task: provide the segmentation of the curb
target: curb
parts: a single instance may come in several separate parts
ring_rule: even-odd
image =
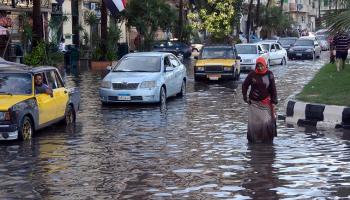
[[[350,129],[350,107],[340,106],[328,105],[307,103],[294,100],[288,100],[286,104],[286,117],[285,121],[289,124],[296,124],[299,126],[314,126],[318,128],[339,128]]]

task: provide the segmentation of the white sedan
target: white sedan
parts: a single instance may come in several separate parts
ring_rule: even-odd
[[[238,55],[241,57],[241,64],[240,62],[241,71],[250,71],[255,69],[256,61],[259,57],[261,57],[265,58],[265,59],[268,64],[269,56],[266,49],[264,49],[262,45],[258,44],[252,44],[248,43],[250,44],[239,44],[235,45],[237,50]]]
[[[136,53],[128,54],[121,59],[116,65],[110,68],[110,71],[102,81],[99,93],[102,104],[126,102],[136,102],[155,103],[160,102],[163,106],[166,102],[167,97],[178,95],[183,96],[186,91],[186,83],[187,79],[185,66],[181,63],[177,57],[170,53],[156,52],[151,52],[147,53]]]
[[[268,60],[269,65],[286,65],[288,59],[287,52],[281,45],[276,42],[267,42],[264,41],[257,43],[260,44],[268,51],[269,57],[269,62]]]

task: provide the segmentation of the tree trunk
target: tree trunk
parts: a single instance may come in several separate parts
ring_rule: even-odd
[[[251,18],[251,14],[253,2],[253,0],[250,0],[248,11],[248,15],[246,25],[246,33],[247,41],[249,44],[250,40],[250,34]]]
[[[37,46],[38,43],[43,40],[43,27],[41,11],[41,0],[33,0],[33,47]]]
[[[321,16],[321,0],[318,0],[318,17],[320,20]]]
[[[183,24],[183,0],[180,0],[179,3],[179,11],[178,15],[179,13],[178,20],[179,18],[178,25],[177,38],[182,42]]]
[[[107,28],[107,10],[105,2],[105,0],[102,0],[101,9],[101,49],[103,57],[101,58],[104,60],[106,59],[107,49],[107,39],[108,35]]]
[[[282,14],[283,12],[284,0],[280,0],[280,7]]]
[[[266,8],[269,8],[271,0],[268,0],[266,6]]]
[[[260,25],[260,20],[259,22],[260,18],[260,0],[257,0],[256,11],[256,17],[255,24],[256,22],[256,27],[259,27]]]

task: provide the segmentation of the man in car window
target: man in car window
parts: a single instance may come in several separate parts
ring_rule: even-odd
[[[46,93],[44,94],[52,95],[53,93],[52,89],[47,86],[47,85],[43,83],[42,75],[41,74],[37,74],[34,76],[35,88],[35,93],[37,94],[41,94]]]

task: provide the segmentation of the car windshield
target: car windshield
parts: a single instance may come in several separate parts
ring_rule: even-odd
[[[116,65],[116,67],[112,70],[115,72],[160,72],[161,70],[161,61],[160,56],[129,56],[124,58]]]
[[[234,57],[233,49],[231,48],[212,47],[211,47],[207,47],[203,49],[201,56],[202,59],[233,59]]]
[[[270,45],[268,44],[262,44],[262,45],[264,49],[269,51],[270,49]]]
[[[316,37],[318,41],[319,40],[327,40],[327,36],[323,35],[320,35]]]
[[[314,41],[312,40],[298,40],[295,42],[295,46],[314,46]]]
[[[15,95],[32,94],[32,77],[30,74],[24,73],[0,73],[0,95]]]
[[[238,55],[239,54],[257,54],[257,49],[255,45],[237,45],[236,47]]]
[[[295,43],[296,41],[296,39],[283,39],[279,40],[279,43],[282,45],[290,45]]]

